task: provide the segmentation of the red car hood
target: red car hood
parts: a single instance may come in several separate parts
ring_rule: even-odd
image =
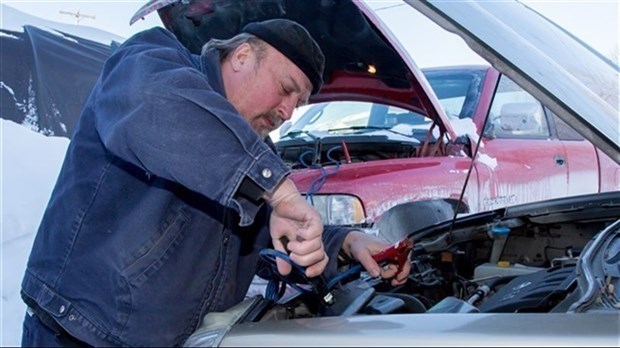
[[[461,182],[454,182],[454,188],[449,185],[437,186],[427,174],[445,170],[440,167],[451,166],[438,159],[428,158],[423,161],[414,158],[410,159],[400,159],[354,163],[340,166],[337,171],[334,167],[324,167],[325,172],[330,174],[320,190],[321,195],[332,194],[357,196],[364,204],[365,215],[367,223],[375,222],[389,209],[399,204],[428,198],[428,191],[412,189],[412,180],[421,185],[437,187],[438,191],[433,193],[443,197],[447,197],[460,186]],[[322,175],[322,171],[317,169],[299,169],[292,172],[290,176],[301,192],[309,192],[314,181]]]
[[[306,27],[321,47],[326,58],[326,66],[323,78],[325,82],[321,91],[310,99],[310,103],[338,100],[374,101],[397,106],[425,115],[435,120],[450,138],[454,139],[454,134],[431,88],[411,58],[382,21],[363,2],[353,1],[259,0],[253,1],[212,0],[154,0],[147,3],[131,18],[131,23],[157,10],[164,26],[173,32],[185,46],[196,54],[210,38],[224,39],[234,36],[249,22],[277,18],[287,18],[298,22]]]

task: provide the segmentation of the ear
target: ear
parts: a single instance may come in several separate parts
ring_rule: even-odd
[[[247,43],[243,43],[236,48],[231,55],[231,66],[234,71],[240,71],[243,67],[245,65],[249,62],[254,53],[251,46]]]

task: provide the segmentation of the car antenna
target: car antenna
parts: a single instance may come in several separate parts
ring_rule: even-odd
[[[465,193],[466,189],[479,149],[482,139],[486,129],[487,122],[489,118],[487,114],[482,125],[480,134],[479,134],[469,166],[467,174],[460,194],[449,229],[448,234],[448,238],[449,244],[452,239],[452,234],[454,225]]]

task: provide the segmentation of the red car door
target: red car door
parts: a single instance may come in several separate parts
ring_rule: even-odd
[[[558,117],[550,113],[553,117],[553,123],[555,127],[555,133],[562,143],[566,154],[566,159],[568,171],[568,195],[574,195],[601,192],[600,159],[594,146],[582,136]],[[600,152],[600,156],[607,156]]]
[[[566,152],[561,141],[552,135],[548,116],[540,102],[505,76],[500,76],[497,86],[486,86],[485,90],[495,90],[488,108],[482,102],[477,117],[483,117],[480,113],[488,113],[487,126],[477,160],[480,177],[480,185],[483,189],[480,199],[481,210],[487,210],[514,204],[529,202],[564,196],[568,195],[568,165]]]

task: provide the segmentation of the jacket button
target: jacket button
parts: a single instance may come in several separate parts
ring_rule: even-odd
[[[61,314],[64,313],[66,309],[64,305],[61,305],[59,309],[59,313]]]
[[[272,173],[270,169],[266,168],[262,170],[262,176],[267,179],[269,179],[272,175]]]
[[[70,321],[74,321],[76,320],[76,316],[72,314],[68,316],[68,320]]]

